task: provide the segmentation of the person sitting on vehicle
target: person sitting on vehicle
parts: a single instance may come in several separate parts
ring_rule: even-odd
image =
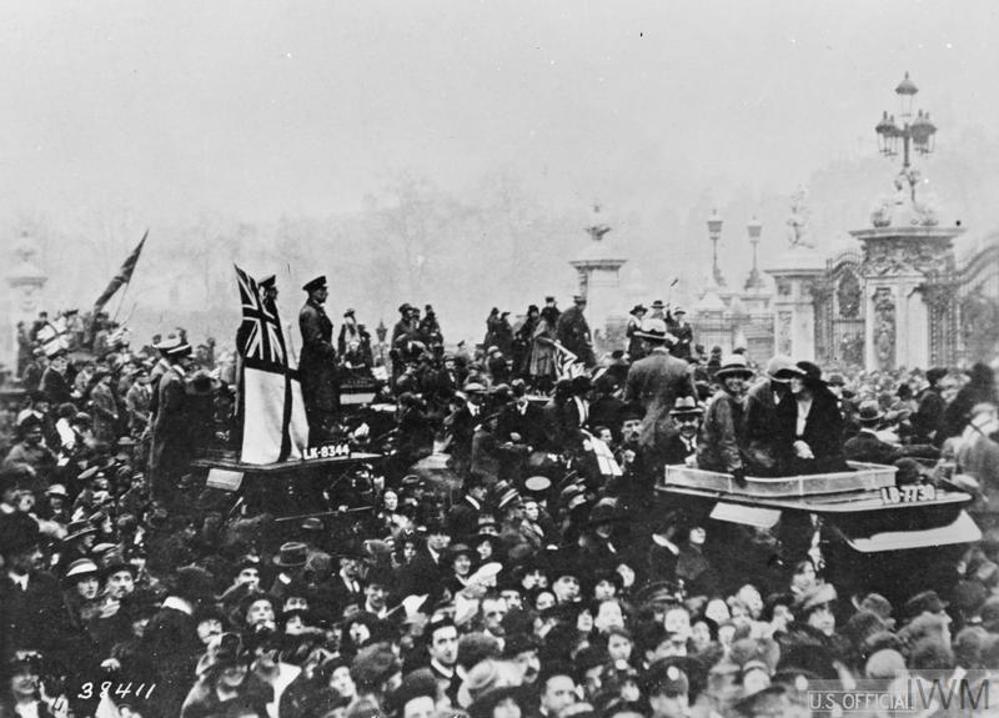
[[[768,361],[764,376],[747,391],[744,418],[745,423],[746,459],[748,474],[755,476],[772,476],[777,470],[778,455],[776,438],[774,430],[779,402],[790,393],[790,379],[797,371],[792,359],[782,356],[775,356]]]
[[[796,365],[796,370],[790,381],[790,394],[781,400],[777,408],[777,430],[780,470],[785,475],[815,474],[848,470],[843,454],[842,435],[842,417],[839,411],[836,398],[821,377],[821,369],[812,362],[800,361]]]
[[[716,372],[715,377],[720,387],[707,405],[697,451],[697,463],[699,468],[711,471],[730,473],[740,482],[744,477],[745,473],[742,457],[744,398],[746,382],[752,378],[753,374],[744,356],[732,355],[726,359]]]

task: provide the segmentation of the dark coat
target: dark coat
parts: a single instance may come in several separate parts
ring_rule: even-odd
[[[918,395],[918,408],[910,419],[914,433],[914,440],[925,442],[932,442],[938,445],[943,444],[943,432],[946,403],[942,397],[938,388],[930,386]]]
[[[768,379],[764,379],[751,387],[747,393],[743,418],[745,447],[748,471],[754,475],[765,475],[776,468],[777,458],[777,437],[774,431],[777,418],[777,403],[774,398],[773,383]]]
[[[496,437],[501,442],[512,441],[511,434],[516,433],[521,437],[520,443],[528,445],[536,449],[545,446],[547,442],[547,436],[545,430],[545,424],[544,409],[534,404],[528,403],[522,414],[515,402],[505,406],[500,412],[497,422]]]
[[[666,440],[674,431],[669,412],[678,396],[697,396],[687,362],[672,356],[662,348],[657,347],[650,355],[634,363],[629,370],[625,387],[625,402],[641,402],[646,411],[642,425],[640,443],[644,448],[652,450],[657,456],[661,454]]]
[[[698,446],[698,467],[705,470],[728,473],[732,473],[743,469],[742,453],[741,448],[743,441],[742,430],[744,409],[740,399],[720,389],[709,402],[705,414]]]
[[[46,368],[41,378],[40,390],[54,407],[60,404],[72,401],[72,387],[63,375],[50,366]]]
[[[155,491],[176,481],[185,471],[193,454],[193,437],[190,429],[188,411],[188,397],[185,390],[185,382],[176,369],[171,369],[161,377],[158,386],[157,412],[153,421],[149,463],[150,479]]]
[[[453,505],[446,517],[446,527],[449,535],[456,541],[465,541],[477,533],[479,517],[483,512],[481,508],[476,508],[466,496],[460,501]]]
[[[163,607],[153,616],[144,633],[143,642],[149,656],[157,667],[159,682],[157,687],[158,697],[156,715],[171,718],[180,715],[180,709],[195,679],[195,667],[204,647],[197,635],[197,625],[193,616],[177,609]]]
[[[47,654],[63,647],[63,636],[71,631],[62,600],[62,595],[57,581],[50,573],[30,573],[26,590],[22,591],[7,575],[6,570],[0,578],[0,645],[4,662],[17,650],[34,650]]]
[[[801,435],[797,435],[797,418],[798,406],[794,395],[787,395],[777,406],[777,426],[779,461],[783,472],[791,474],[808,473],[819,473],[846,470],[846,465],[843,456],[843,423],[836,397],[825,386],[817,386],[813,392],[813,400],[804,431]],[[800,460],[795,458],[794,444],[799,438],[809,445],[815,460]]]
[[[667,439],[663,448],[662,458],[666,465],[674,465],[685,464],[688,458],[696,455],[697,449],[697,438],[695,435],[689,448],[678,433],[674,433]]]
[[[307,301],[301,310],[299,316],[299,325],[302,337],[302,346],[299,362],[299,371],[303,398],[311,425],[315,423],[316,413],[328,413],[334,411],[337,406],[336,375],[336,352],[331,342],[333,329],[333,325],[320,304]]]
[[[575,305],[561,314],[556,325],[556,336],[559,342],[567,349],[575,354],[588,367],[595,365],[595,358],[593,353],[591,332],[582,310]]]
[[[900,448],[879,439],[873,432],[862,429],[858,434],[845,442],[844,447],[844,456],[849,460],[879,464],[890,465],[903,456],[903,452]]]

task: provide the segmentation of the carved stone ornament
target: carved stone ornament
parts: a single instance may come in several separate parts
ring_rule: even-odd
[[[873,337],[875,353],[879,368],[885,370],[894,369],[896,350],[896,313],[895,300],[889,287],[879,287],[873,295],[874,315],[874,326]]]
[[[788,356],[792,355],[792,339],[791,335],[792,313],[789,311],[779,311],[777,317],[777,334],[776,341],[778,354]]]
[[[865,247],[862,271],[866,276],[884,276],[898,274],[910,274],[914,272],[929,274],[939,270],[944,260],[947,248],[934,241],[920,238],[890,237],[876,240],[868,240]]]
[[[981,284],[961,300],[961,331],[963,335],[964,343],[970,356],[977,359],[989,356],[994,353],[999,333],[999,299],[987,296]]]

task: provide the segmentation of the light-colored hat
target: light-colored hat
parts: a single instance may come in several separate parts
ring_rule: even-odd
[[[728,376],[742,376],[747,379],[753,377],[753,372],[748,365],[746,359],[743,355],[734,354],[729,356],[722,362],[722,366],[715,373],[716,378],[722,378]]]

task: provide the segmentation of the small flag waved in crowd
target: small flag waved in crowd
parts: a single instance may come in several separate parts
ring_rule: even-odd
[[[584,364],[575,353],[571,351],[559,342],[554,340],[550,343],[554,345],[556,352],[555,360],[556,376],[559,379],[567,378],[572,379],[587,374],[586,368]]]
[[[135,268],[145,242],[148,236],[149,230],[146,230],[138,245],[126,259],[116,275],[112,279],[107,287],[97,300],[94,306],[95,313],[101,309],[122,286],[129,283]]]
[[[242,360],[242,371],[240,381],[241,413],[243,420],[241,462],[253,464],[266,464],[302,458],[308,442],[308,427],[297,372],[289,367],[287,349],[276,306],[271,300],[265,298],[259,284],[241,269],[236,267],[243,319],[236,338],[237,350]]]

